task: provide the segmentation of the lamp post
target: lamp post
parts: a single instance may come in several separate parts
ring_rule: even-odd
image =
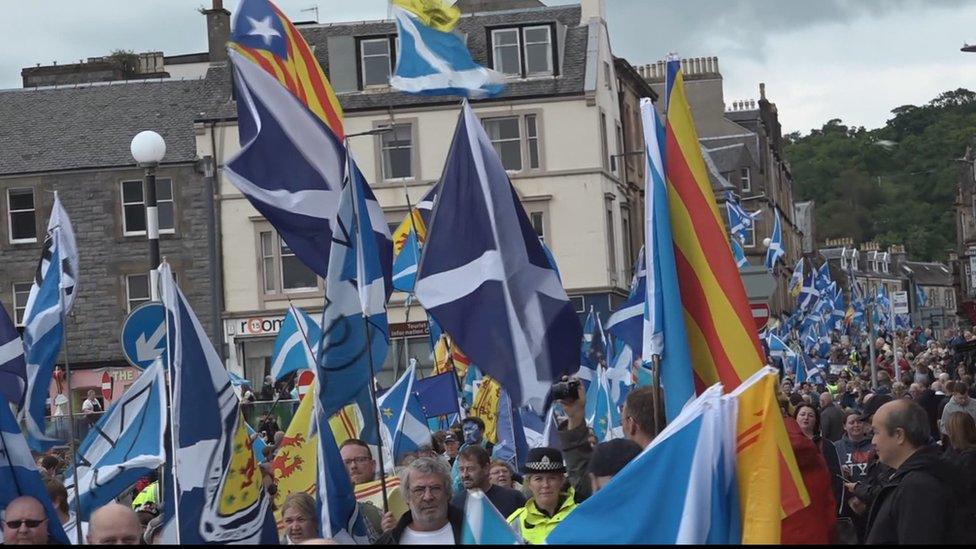
[[[147,130],[139,133],[132,139],[130,146],[131,154],[139,166],[144,168],[144,179],[146,215],[146,230],[149,243],[149,261],[150,265],[149,280],[151,300],[159,301],[159,296],[157,270],[160,262],[158,214],[156,190],[156,169],[166,153],[166,144],[162,137],[154,131]]]

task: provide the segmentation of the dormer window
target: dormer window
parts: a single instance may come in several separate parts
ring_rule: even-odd
[[[497,71],[509,76],[522,78],[538,76],[549,76],[555,74],[553,30],[552,24],[493,29],[490,32],[492,68]]]
[[[842,270],[847,270],[848,266],[846,257],[842,256],[841,255],[840,265]]]
[[[357,39],[357,46],[359,61],[360,89],[365,89],[371,87],[387,86],[393,69],[393,62],[395,58],[396,46],[396,36],[382,36]]]

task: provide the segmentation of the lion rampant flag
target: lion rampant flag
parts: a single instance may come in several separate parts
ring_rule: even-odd
[[[497,429],[499,405],[501,394],[501,385],[495,380],[489,376],[485,375],[481,380],[480,386],[475,394],[473,403],[469,413],[470,416],[478,417],[485,423],[485,429],[484,436],[490,443],[497,443]]]
[[[280,510],[285,498],[293,492],[305,492],[315,497],[317,483],[316,476],[318,435],[309,436],[314,409],[315,395],[314,386],[302,400],[286,431],[280,447],[271,462],[271,472],[277,487],[275,498],[275,518],[280,524],[281,518]],[[341,444],[345,440],[359,436],[360,428],[360,420],[355,405],[350,405],[329,419],[337,444]]]

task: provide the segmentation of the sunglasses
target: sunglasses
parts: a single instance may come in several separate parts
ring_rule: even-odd
[[[14,530],[19,529],[22,525],[26,525],[29,529],[37,528],[47,520],[46,518],[38,520],[30,519],[17,520],[5,521],[7,527]]]

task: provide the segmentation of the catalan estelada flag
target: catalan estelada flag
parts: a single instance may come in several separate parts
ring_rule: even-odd
[[[726,229],[718,209],[701,150],[678,61],[669,61],[668,74],[673,76],[669,89],[666,131],[665,166],[676,265],[687,334],[697,391],[701,392],[719,381],[730,392],[763,367],[764,357],[740,274],[733,258]],[[784,479],[780,503],[785,517],[808,505],[809,499],[781,418],[777,416],[768,420],[776,426],[775,438],[782,460]]]
[[[278,7],[268,0],[242,0],[235,15],[230,46],[274,77],[304,104],[331,129],[338,139],[342,140],[344,136],[342,108],[328,80],[309,46],[301,34]]]

